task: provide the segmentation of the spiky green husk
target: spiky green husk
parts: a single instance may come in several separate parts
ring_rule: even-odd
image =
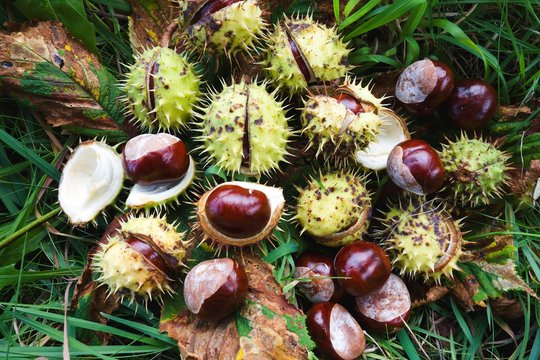
[[[358,151],[364,150],[371,142],[375,140],[382,122],[379,113],[383,107],[382,102],[385,98],[377,98],[369,91],[368,86],[364,87],[359,83],[346,79],[345,83],[338,90],[352,95],[364,105],[365,112],[361,112],[356,115],[333,97],[322,95],[317,95],[309,97],[302,110],[301,119],[304,128],[303,133],[310,139],[309,146],[317,145],[317,156],[323,154],[328,158],[330,154],[334,157],[344,158],[355,157]]]
[[[279,162],[283,161],[287,153],[287,142],[292,133],[288,126],[286,114],[282,102],[275,101],[275,93],[268,93],[265,84],[249,83],[243,81],[224,87],[220,93],[208,94],[208,104],[202,111],[200,125],[202,134],[199,138],[203,143],[201,149],[209,155],[209,160],[227,172],[239,172],[258,175],[277,169]],[[248,121],[250,156],[249,166],[243,166],[243,144],[246,120]]]
[[[201,81],[195,71],[193,66],[188,60],[171,49],[162,47],[154,47],[137,56],[135,62],[130,67],[124,87],[126,95],[127,108],[141,128],[149,130],[161,129],[172,130],[177,130],[186,126],[191,114],[193,106],[197,101],[199,96],[199,88]],[[151,109],[150,92],[154,94],[154,107]],[[150,85],[150,77],[153,77],[153,91]],[[157,63],[157,68],[153,66]]]
[[[323,239],[352,227],[362,216],[364,211],[368,211],[368,219],[371,212],[371,198],[365,183],[365,178],[353,173],[340,171],[323,174],[311,180],[306,188],[300,190],[296,212],[296,218],[303,230],[314,237],[316,241],[328,246],[340,246],[358,239],[367,228],[369,222],[367,218],[359,230],[343,238],[329,241]]]
[[[443,149],[440,153],[441,159],[445,167],[446,174],[450,181],[450,187],[454,193],[454,198],[463,205],[469,205],[473,206],[489,204],[493,198],[501,196],[501,187],[507,183],[506,171],[508,170],[508,161],[511,156],[500,150],[493,144],[481,139],[470,139],[463,133],[461,138],[453,142],[443,145]]]
[[[275,81],[278,86],[283,86],[293,93],[297,93],[307,88],[307,83],[294,58],[285,29],[287,27],[312,69],[314,77],[319,81],[330,81],[344,77],[349,70],[348,55],[350,51],[337,33],[336,27],[330,28],[313,20],[311,16],[306,17],[286,18],[275,26],[275,30],[268,38],[268,48],[263,64],[269,77]]]
[[[452,277],[453,270],[458,269],[457,262],[461,253],[462,238],[459,229],[459,221],[453,220],[444,208],[443,204],[436,200],[427,201],[424,197],[414,196],[392,205],[381,220],[384,227],[380,234],[392,256],[393,265],[399,270],[401,275],[406,274],[411,276],[422,275],[427,279],[433,279],[439,283],[442,276]],[[439,270],[440,261],[447,262],[441,259],[448,259],[447,263]],[[450,251],[452,244],[455,244],[455,251]]]
[[[100,274],[98,281],[108,286],[110,293],[117,293],[123,296],[127,295],[132,299],[138,295],[146,300],[155,297],[159,297],[164,293],[173,293],[171,285],[175,279],[171,279],[146,259],[125,241],[129,236],[144,236],[150,238],[155,245],[159,248],[161,253],[174,258],[180,268],[185,262],[188,243],[183,240],[185,234],[176,231],[175,226],[167,222],[164,217],[149,217],[131,217],[120,224],[120,232],[116,235],[109,239],[108,243],[101,246],[94,257],[94,263],[95,271]]]
[[[262,10],[258,4],[258,0],[247,0],[234,3],[212,14],[208,15],[196,23],[188,27],[186,32],[191,45],[200,53],[205,52],[213,54],[230,56],[242,51],[249,51],[253,49],[261,37],[266,26],[266,24],[262,16]]]

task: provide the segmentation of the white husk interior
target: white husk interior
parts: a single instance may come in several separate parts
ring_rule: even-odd
[[[105,207],[112,203],[122,189],[124,175],[121,158],[113,148],[101,142],[92,141],[80,144],[75,150],[65,166],[62,175],[59,187],[59,201],[60,205],[73,224],[83,224],[93,220]]]
[[[178,182],[175,181],[148,185],[135,184],[130,192],[126,201],[126,206],[136,208],[148,206],[154,204],[160,204],[165,202],[170,199],[174,198],[181,194],[192,182],[195,175],[195,161],[190,157],[190,165],[184,177]]]
[[[357,162],[367,168],[374,170],[381,170],[386,168],[388,156],[391,151],[397,144],[410,138],[406,129],[404,129],[404,125],[394,115],[381,111],[380,116],[382,123],[380,129],[380,133],[376,136],[376,140],[369,145],[366,149],[357,153],[356,158]]]

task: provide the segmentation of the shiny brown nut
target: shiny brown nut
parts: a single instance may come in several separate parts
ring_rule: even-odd
[[[192,268],[186,277],[184,284],[184,296],[187,308],[194,314],[204,319],[213,321],[221,319],[231,314],[239,308],[243,302],[247,293],[248,287],[248,283],[247,276],[242,265],[230,258],[221,258],[204,261]]]

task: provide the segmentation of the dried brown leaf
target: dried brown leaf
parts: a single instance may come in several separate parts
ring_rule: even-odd
[[[540,160],[532,160],[528,169],[524,171],[518,168],[512,168],[509,172],[509,185],[512,194],[523,203],[528,203],[532,205],[538,202],[540,194],[535,194],[537,185],[540,179]]]
[[[435,286],[428,287],[421,296],[417,293],[415,297],[413,297],[412,302],[412,307],[413,309],[423,305],[431,303],[437,301],[441,299],[449,293],[450,289],[444,286],[434,285]]]
[[[183,358],[196,360],[235,359],[239,356],[245,359],[307,359],[307,350],[302,346],[298,335],[289,328],[286,318],[292,319],[303,315],[299,309],[287,302],[280,286],[274,278],[271,266],[258,257],[252,256],[244,256],[243,260],[249,284],[248,294],[245,304],[240,310],[239,315],[249,323],[250,329],[247,336],[240,336],[235,323],[235,315],[231,316],[217,322],[202,321],[187,310],[183,310],[173,318],[161,322],[160,330],[165,331],[173,338],[177,340]]]
[[[140,53],[149,48],[160,45],[161,38],[165,30],[179,15],[179,8],[177,2],[168,0],[158,0],[151,2],[140,0],[130,0],[133,11],[129,19],[129,39],[134,53]]]
[[[500,316],[505,320],[510,321],[520,319],[524,317],[523,307],[518,299],[510,298],[506,296],[490,300],[490,304],[494,313]]]
[[[455,277],[451,288],[451,292],[457,300],[458,304],[462,306],[465,310],[470,311],[474,310],[475,304],[473,297],[475,293],[481,286],[473,275],[469,275],[462,281],[456,278]],[[486,307],[485,303],[477,304],[484,307]]]

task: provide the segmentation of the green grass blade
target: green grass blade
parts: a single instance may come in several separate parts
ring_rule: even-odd
[[[56,181],[60,181],[60,172],[56,168],[39,156],[32,150],[27,147],[18,140],[4,130],[0,128],[0,141],[4,142],[8,146],[42,170],[46,174]]]
[[[381,27],[399,18],[416,7],[421,6],[426,0],[399,0],[394,2],[383,11],[363,23],[345,36],[345,40],[349,40],[376,28]],[[344,27],[345,20],[342,25]]]

